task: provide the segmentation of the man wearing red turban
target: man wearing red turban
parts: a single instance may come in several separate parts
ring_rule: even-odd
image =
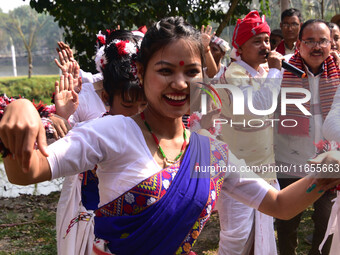
[[[279,92],[282,77],[281,66],[282,57],[279,53],[270,51],[270,28],[266,22],[265,17],[261,17],[257,11],[252,11],[242,19],[238,20],[234,31],[232,44],[240,58],[231,64],[225,73],[227,83],[239,88],[243,93],[245,98],[249,98],[247,89],[252,89],[252,104],[256,110],[266,110],[271,108],[273,100]],[[253,115],[245,104],[245,115],[233,115],[233,98],[225,88],[218,91],[221,98],[223,107],[221,112],[222,118],[229,120],[236,124],[222,126],[222,139],[229,145],[230,149],[237,158],[246,162],[247,166],[252,170],[257,169],[256,173],[276,188],[279,189],[275,173],[263,174],[263,167],[273,167],[275,163],[273,145],[273,127],[268,121],[273,115]],[[277,254],[272,217],[265,215],[254,209],[240,203],[226,195],[222,189],[218,204],[221,227],[219,249],[219,255],[253,254],[272,255]],[[256,119],[259,123],[255,124],[251,119]],[[264,125],[258,125],[261,121]]]
[[[265,20],[265,16],[260,17],[259,13],[256,11],[252,11],[246,15],[244,19],[238,19],[236,26],[234,30],[232,42],[232,45],[237,49],[240,47],[247,41],[255,35],[261,34],[262,33],[266,33],[270,36],[270,28],[266,21]]]

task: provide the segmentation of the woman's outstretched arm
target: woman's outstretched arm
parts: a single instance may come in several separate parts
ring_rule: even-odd
[[[267,193],[259,207],[259,210],[264,213],[282,219],[289,219],[301,212],[318,199],[326,191],[340,184],[340,180],[339,176],[334,175],[334,171],[325,171],[314,176],[315,178],[305,177],[287,187],[280,191],[271,188]],[[320,155],[309,163],[323,165],[322,169],[325,170],[327,165],[333,169],[340,164],[340,151],[330,151]]]

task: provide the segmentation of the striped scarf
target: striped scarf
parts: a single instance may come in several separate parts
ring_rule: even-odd
[[[325,119],[332,106],[333,99],[340,81],[340,71],[332,56],[328,56],[324,63],[324,70],[320,77],[319,86],[320,103],[322,116]],[[280,124],[278,128],[278,133],[282,134],[300,136],[309,136],[309,126],[310,116],[306,116],[294,105],[288,103],[285,116],[280,115],[280,121],[287,119],[294,119],[297,123],[297,127],[284,127]],[[308,78],[298,78],[291,73],[285,70],[282,83],[282,87],[293,88],[303,88],[309,90],[309,85]],[[292,64],[296,67],[306,72],[302,57],[297,50],[289,61]],[[287,93],[287,98],[294,99],[300,99],[305,97],[305,95],[301,93]],[[308,101],[302,105],[310,112],[310,102]]]

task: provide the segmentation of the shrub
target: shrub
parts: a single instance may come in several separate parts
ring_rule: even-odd
[[[10,97],[14,97],[21,96],[26,98],[30,100],[34,100],[37,102],[42,101],[46,104],[51,104],[51,97],[54,91],[54,85],[55,81],[59,79],[59,75],[53,75],[49,76],[34,76],[30,79],[21,77],[4,78],[0,78],[0,94],[5,94]]]

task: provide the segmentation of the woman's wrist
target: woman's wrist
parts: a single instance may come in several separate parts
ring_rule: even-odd
[[[7,157],[10,153],[10,152],[4,145],[0,139],[0,156],[3,158]]]

